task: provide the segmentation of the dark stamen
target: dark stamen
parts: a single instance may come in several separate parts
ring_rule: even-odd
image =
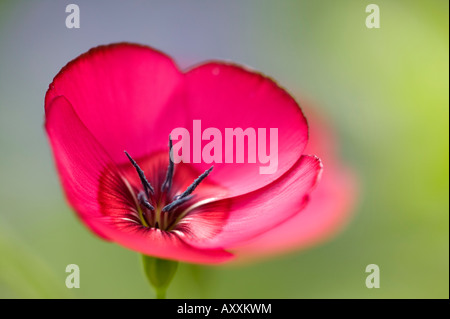
[[[192,198],[194,196],[192,195],[181,198],[180,198],[165,206],[162,210],[163,212],[167,212],[170,211],[175,208],[186,202]]]
[[[181,195],[177,196],[176,197],[175,201],[179,200],[191,194],[196,188],[209,174],[212,170],[214,166],[211,166],[211,167],[198,177]]]
[[[147,196],[147,198],[150,193],[154,194],[154,190],[153,188],[147,180],[145,176],[144,172],[138,165],[131,157],[126,151],[124,151],[126,155],[132,164],[135,168],[140,178],[140,179],[145,191],[145,193]]]
[[[164,183],[162,184],[161,191],[164,192],[168,192],[170,189],[172,185],[173,174],[174,170],[174,164],[172,160],[173,156],[172,141],[170,134],[169,136],[169,165],[167,171],[166,177]]]
[[[140,192],[137,197],[139,202],[147,208],[153,211],[154,209],[154,208],[148,201],[144,192]]]

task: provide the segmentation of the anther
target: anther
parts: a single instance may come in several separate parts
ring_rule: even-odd
[[[153,211],[154,209],[154,208],[148,201],[144,192],[140,192],[137,196],[139,202],[147,208]]]
[[[196,188],[209,174],[213,169],[214,166],[212,166],[202,174],[196,179],[194,181],[181,195],[175,197],[175,201],[182,199],[191,194]]]
[[[168,192],[170,189],[172,185],[173,175],[174,169],[174,165],[173,160],[172,162],[173,157],[172,140],[170,134],[169,136],[169,165],[167,171],[165,180],[161,187],[161,191],[164,192]]]
[[[148,197],[150,193],[154,194],[154,190],[153,188],[147,180],[145,176],[144,172],[126,151],[124,151],[124,152],[132,164],[135,168],[140,178],[140,179],[145,191],[145,193],[147,196]]]
[[[165,206],[162,210],[164,212],[168,212],[179,206],[184,203],[191,199],[193,196],[194,195],[190,195],[183,198],[178,198],[180,199],[175,200],[169,204]]]

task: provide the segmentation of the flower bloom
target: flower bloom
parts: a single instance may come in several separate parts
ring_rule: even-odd
[[[268,78],[235,65],[218,62],[205,63],[182,73],[168,56],[151,48],[134,44],[121,43],[94,48],[72,61],[61,70],[50,85],[45,98],[45,126],[64,191],[69,202],[83,222],[97,235],[146,255],[189,262],[210,264],[228,261],[241,253],[263,251],[266,244],[263,239],[266,233],[276,251],[302,240],[292,238],[292,229],[301,227],[302,219],[297,220],[309,206],[313,207],[305,225],[315,224],[315,236],[307,236],[311,241],[328,233],[337,217],[319,213],[323,206],[333,207],[337,198],[319,194],[315,207],[308,203],[321,174],[322,164],[318,157],[303,154],[308,140],[308,126],[299,106],[292,97]],[[174,164],[169,158],[172,142],[170,132],[176,127],[191,128],[193,120],[199,120],[206,127],[214,127],[223,132],[225,128],[278,128],[278,168],[274,174],[259,174],[260,163],[213,163],[214,167],[204,162]],[[289,228],[291,233],[278,233],[284,227]]]

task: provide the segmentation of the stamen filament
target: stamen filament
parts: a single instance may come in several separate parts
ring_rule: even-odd
[[[137,207],[140,223],[141,222],[144,227],[150,227],[148,222],[147,221],[144,215],[144,212],[143,212],[141,207],[138,204]]]

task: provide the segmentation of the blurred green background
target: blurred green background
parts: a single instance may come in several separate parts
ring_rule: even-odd
[[[250,265],[210,267],[182,265],[168,293],[168,297],[201,298],[449,298],[449,128],[448,1],[232,1],[72,1],[81,7],[81,29],[66,29],[65,24],[67,1],[11,1],[0,2],[0,297],[123,298],[150,298],[155,296],[143,278],[136,253],[98,239],[81,224],[65,203],[43,129],[43,103],[46,90],[53,77],[65,63],[94,46],[119,41],[137,42],[153,46],[173,56],[182,68],[212,58],[225,59],[251,66],[274,78],[291,92],[311,98],[334,123],[342,144],[342,157],[358,171],[361,185],[359,205],[354,218],[345,231],[332,241],[314,248]],[[65,266],[72,263],[79,264],[81,271],[81,289],[65,288]],[[381,289],[367,289],[365,267],[372,263],[379,264],[381,273]],[[367,29],[365,7],[371,3],[380,5],[381,29]]]

